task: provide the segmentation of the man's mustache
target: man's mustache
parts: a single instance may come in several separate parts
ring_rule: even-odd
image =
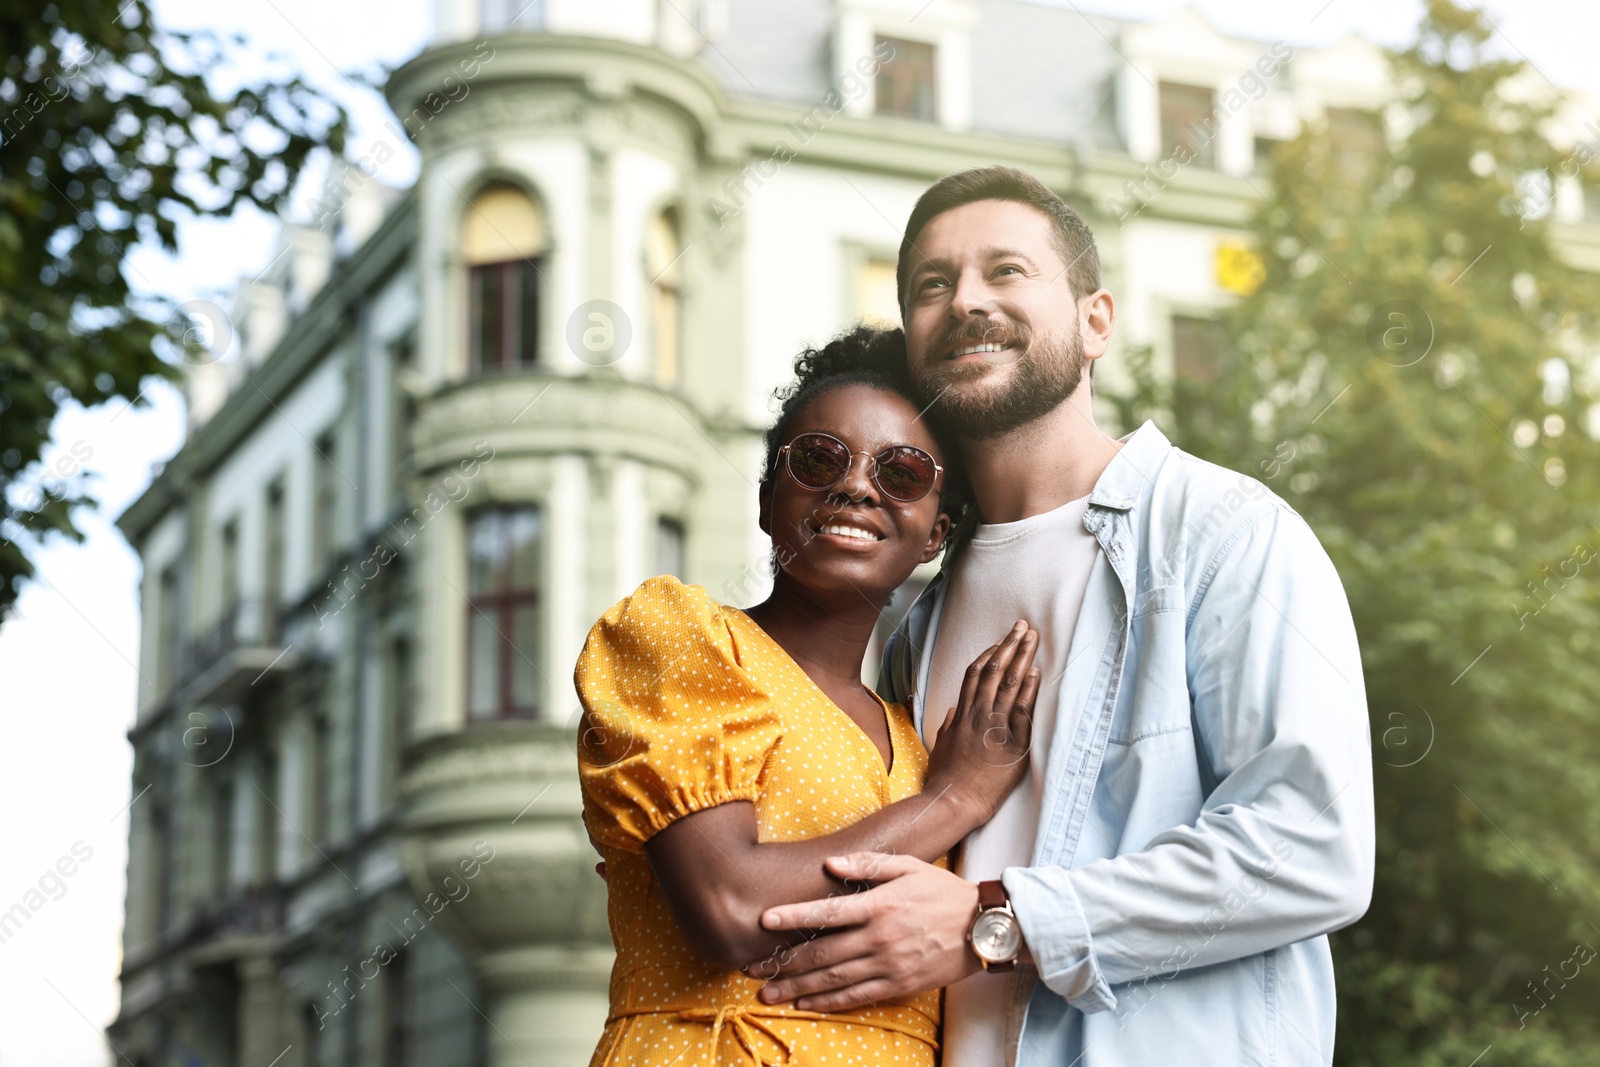
[[[935,351],[947,352],[953,349],[978,344],[996,344],[1025,351],[1031,341],[1031,332],[1020,324],[997,322],[979,322],[968,320],[960,323],[946,331],[941,337]]]

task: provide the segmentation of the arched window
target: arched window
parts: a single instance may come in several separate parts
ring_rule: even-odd
[[[675,209],[667,208],[650,221],[645,240],[645,268],[649,282],[653,337],[653,374],[658,384],[665,388],[674,388],[679,384],[681,372],[681,259],[683,254]]]
[[[461,251],[468,275],[469,371],[473,375],[536,365],[539,357],[539,322],[542,269],[548,244],[543,212],[538,204],[522,190],[507,184],[495,184],[483,190],[473,200],[464,219]]]

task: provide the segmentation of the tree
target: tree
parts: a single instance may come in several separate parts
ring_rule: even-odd
[[[1600,542],[1597,345],[1600,278],[1568,267],[1553,251],[1545,206],[1555,176],[1597,180],[1594,143],[1559,152],[1540,133],[1549,106],[1529,99],[1526,65],[1490,58],[1491,29],[1477,11],[1429,0],[1415,45],[1390,56],[1400,98],[1386,112],[1388,137],[1344,138],[1330,125],[1312,125],[1276,153],[1255,233],[1267,281],[1223,319],[1230,347],[1214,382],[1159,381],[1144,358],[1133,391],[1117,399],[1125,420],[1164,410],[1187,450],[1262,479],[1307,518],[1340,570],[1361,637],[1374,747],[1378,822],[1377,884],[1367,917],[1334,937],[1340,987],[1339,1061],[1342,1065],[1592,1064],[1600,1014],[1600,938],[1600,674],[1592,668],[1600,625]]]
[[[124,271],[125,257],[142,240],[175,252],[177,223],[182,216],[226,216],[246,202],[271,213],[285,205],[293,183],[314,147],[342,148],[348,115],[295,76],[273,77],[218,98],[210,87],[243,41],[157,29],[147,0],[63,0],[40,10],[31,3],[0,0],[0,50],[8,58],[0,72],[0,619],[33,569],[25,550],[51,531],[81,540],[73,509],[95,504],[74,477],[82,452],[67,451],[57,470],[28,470],[39,458],[58,408],[71,399],[90,407],[116,398],[135,403],[147,378],[172,378],[184,352],[199,347],[174,301],[132,293]]]

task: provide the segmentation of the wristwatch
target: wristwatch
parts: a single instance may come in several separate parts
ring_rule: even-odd
[[[978,883],[979,909],[969,932],[969,942],[987,972],[1005,972],[1013,969],[1022,946],[1022,933],[1019,922],[1010,905],[1008,896],[1002,882],[996,879]]]

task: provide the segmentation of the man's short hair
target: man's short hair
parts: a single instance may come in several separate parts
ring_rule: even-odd
[[[909,256],[926,223],[949,210],[969,203],[986,200],[1010,201],[1030,206],[1044,214],[1051,221],[1054,247],[1067,267],[1069,285],[1076,298],[1092,293],[1101,287],[1099,256],[1092,233],[1082,217],[1045,184],[1022,170],[1001,165],[971,169],[942,178],[923,193],[911,213],[899,251],[897,267],[897,291],[903,319],[908,305],[905,289]]]

